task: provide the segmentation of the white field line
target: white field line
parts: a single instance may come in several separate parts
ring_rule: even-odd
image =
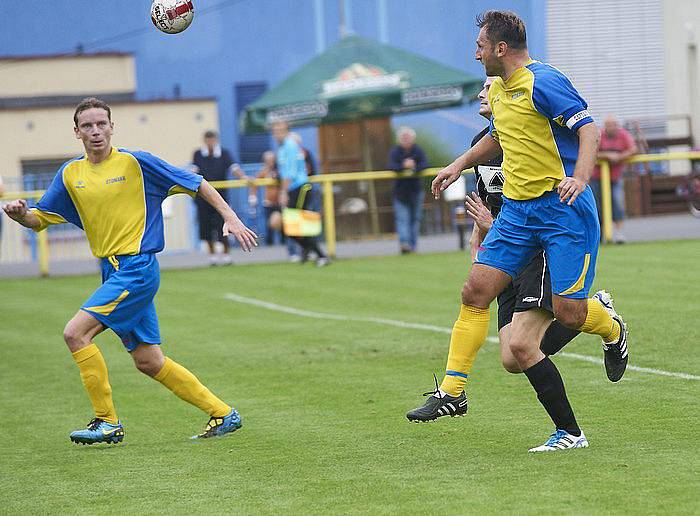
[[[270,310],[308,318],[343,321],[368,322],[401,328],[421,330],[445,334],[451,334],[452,329],[427,324],[413,323],[403,321],[373,317],[353,316],[304,310],[269,302],[232,293],[228,293],[223,296],[228,300],[244,304],[256,306]],[[700,376],[687,373],[666,371],[657,369],[628,365],[627,369],[633,371],[688,380],[700,380]],[[596,357],[566,352],[559,352],[557,356],[598,364],[603,364],[603,359]],[[498,338],[490,335],[486,340],[493,343],[499,343]]]

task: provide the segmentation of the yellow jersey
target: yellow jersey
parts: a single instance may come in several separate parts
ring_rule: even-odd
[[[530,59],[524,66],[516,70],[506,82],[500,76],[491,84],[488,95],[492,113],[490,133],[499,143],[503,151],[503,171],[505,178],[503,193],[508,199],[523,200],[536,198],[557,187],[564,177],[572,176],[578,155],[579,145],[577,132],[580,127],[594,121],[587,110],[587,104],[566,76],[552,66]]]
[[[163,217],[161,207],[162,201],[168,196],[175,193],[186,193],[195,196],[202,180],[202,176],[177,168],[146,152],[113,148],[108,157],[99,164],[92,164],[84,155],[69,161],[61,167],[46,192],[31,211],[39,218],[41,225],[34,230],[41,231],[50,225],[69,222],[74,224],[85,231],[92,253],[99,258],[121,255],[131,255],[160,252],[164,246]]]

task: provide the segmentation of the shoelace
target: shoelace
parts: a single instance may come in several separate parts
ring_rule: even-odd
[[[93,431],[97,429],[103,421],[103,420],[99,418],[95,418],[89,422],[86,428],[92,431]]]
[[[435,390],[433,391],[429,391],[422,394],[422,396],[433,396],[437,398],[441,398],[439,386],[437,378],[435,373],[433,373],[435,385]]]
[[[565,434],[566,436],[566,432],[562,430],[556,430],[550,437],[545,444],[545,446],[552,446],[552,445],[557,443]]]

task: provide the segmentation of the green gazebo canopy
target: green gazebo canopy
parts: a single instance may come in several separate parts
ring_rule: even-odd
[[[352,35],[345,37],[303,66],[288,78],[247,107],[241,118],[242,130],[247,133],[265,131],[272,122],[285,121],[292,125],[312,125],[384,116],[403,112],[425,110],[459,105],[480,91],[482,80],[454,68],[404,50]]]

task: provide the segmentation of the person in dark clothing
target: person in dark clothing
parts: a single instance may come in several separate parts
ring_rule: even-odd
[[[398,144],[390,151],[388,169],[399,172],[407,170],[413,173],[409,176],[397,179],[394,189],[394,208],[396,228],[398,234],[401,253],[406,254],[415,251],[422,217],[424,193],[422,180],[418,173],[427,167],[427,160],[424,152],[415,142],[416,135],[414,130],[408,127],[399,127],[397,134]]]
[[[208,181],[220,181],[228,179],[231,174],[238,178],[246,177],[228,150],[222,148],[219,143],[217,133],[213,131],[207,131],[204,135],[204,145],[193,154],[193,171],[201,175]],[[228,265],[232,263],[228,238],[222,234],[223,220],[219,214],[208,204],[197,198],[196,201],[198,217],[200,239],[207,242],[211,265]],[[223,246],[223,253],[220,258],[216,253],[215,242],[220,241]],[[225,191],[219,191],[223,198],[228,197]]]

